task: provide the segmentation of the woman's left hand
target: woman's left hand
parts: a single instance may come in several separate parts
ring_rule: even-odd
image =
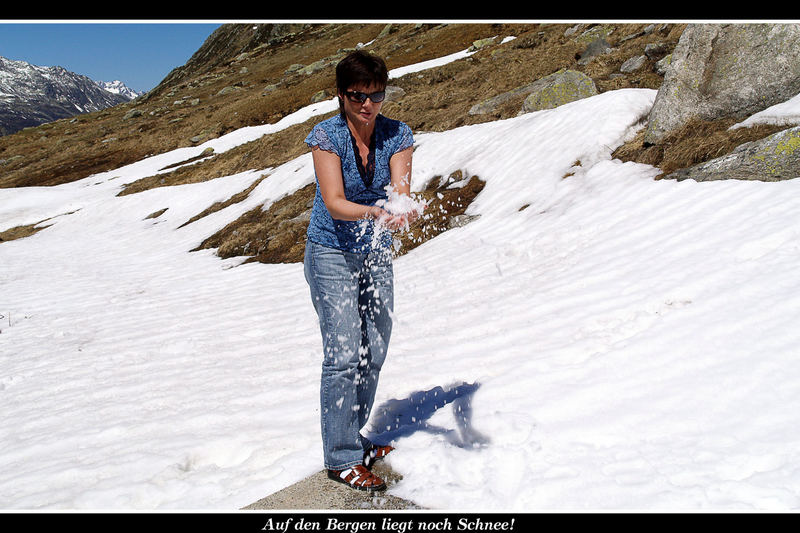
[[[393,214],[385,210],[381,209],[382,213],[378,217],[379,223],[386,227],[392,231],[407,229],[409,225],[416,221],[421,215],[421,213],[427,206],[423,203],[418,209],[414,209],[405,213],[399,214]]]
[[[377,219],[380,224],[392,231],[396,231],[401,229],[405,227],[408,223],[406,215],[395,215],[390,213],[384,210],[383,212]]]

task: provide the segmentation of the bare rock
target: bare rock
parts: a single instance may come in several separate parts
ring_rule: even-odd
[[[555,73],[545,77],[532,84],[532,90],[523,103],[522,112],[526,113],[546,109],[552,109],[569,102],[596,95],[598,91],[592,79],[583,73],[571,70],[563,69]]]
[[[668,175],[665,179],[706,181],[729,179],[768,181],[778,181],[800,177],[800,126],[779,132],[761,140],[743,144],[729,154]]]
[[[644,141],[648,144],[656,144],[668,134],[694,118],[709,120],[721,118],[743,118],[795,96],[800,90],[800,28],[800,24],[690,24],[684,31],[675,49],[650,114]]]

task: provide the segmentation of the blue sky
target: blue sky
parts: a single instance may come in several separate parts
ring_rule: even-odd
[[[8,59],[25,61],[38,66],[59,66],[97,81],[120,80],[133,90],[146,91],[152,89],[175,67],[182,66],[220,24],[201,22],[169,22],[159,23],[115,22],[93,23],[89,22],[25,23],[0,22],[0,55]]]

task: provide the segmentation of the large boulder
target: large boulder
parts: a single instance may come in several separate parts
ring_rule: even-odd
[[[644,141],[648,144],[657,144],[668,134],[694,118],[713,120],[720,118],[743,118],[800,94],[800,24],[771,24],[692,24],[687,26],[673,52],[671,61],[651,111]]]
[[[522,112],[526,113],[546,109],[552,109],[567,103],[592,96],[597,95],[598,91],[592,79],[583,73],[571,70],[564,69],[545,77],[532,84],[532,90],[523,103]]]
[[[468,112],[471,116],[496,112],[498,108],[510,101],[523,97],[525,98],[520,112],[526,113],[544,109],[551,109],[572,101],[598,94],[597,89],[592,79],[581,72],[566,69],[562,69],[554,73],[529,84],[514,89],[486,100],[473,106]]]

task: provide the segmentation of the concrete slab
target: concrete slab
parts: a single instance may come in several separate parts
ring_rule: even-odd
[[[384,462],[378,462],[372,470],[386,481],[387,491],[369,493],[351,488],[328,478],[325,471],[321,471],[295,484],[285,488],[242,508],[244,510],[419,510],[424,508],[414,503],[390,494],[391,488],[403,478],[400,474],[392,470],[390,466]]]

